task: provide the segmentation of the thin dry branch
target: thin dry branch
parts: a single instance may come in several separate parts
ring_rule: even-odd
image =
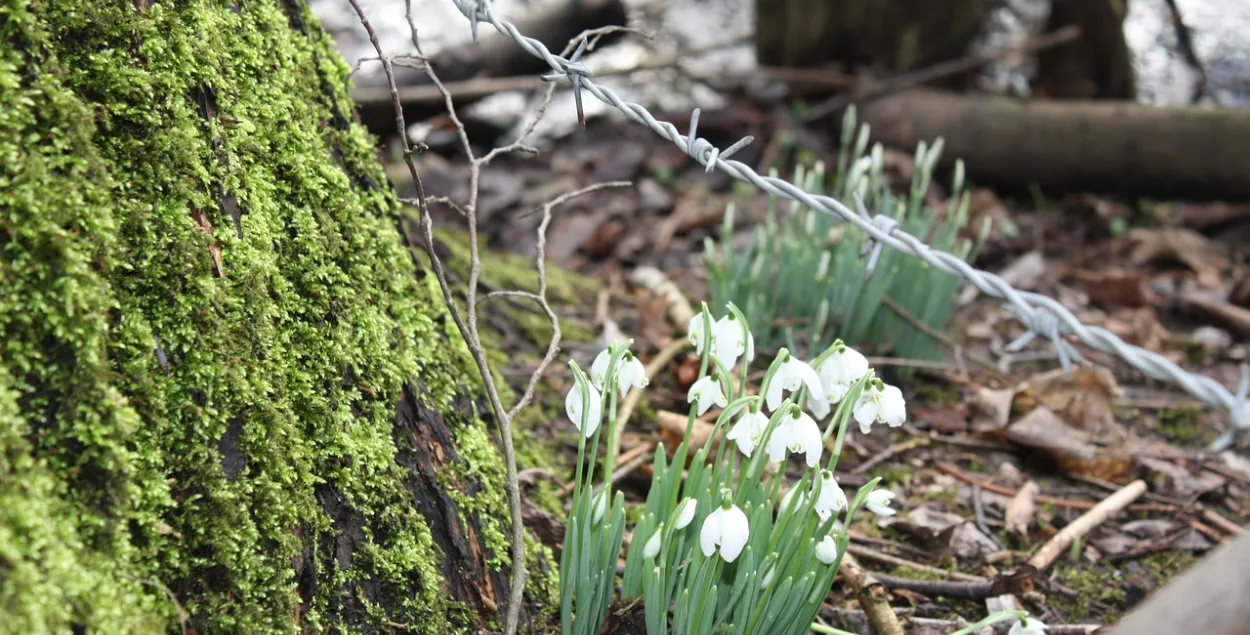
[[[1075,540],[1080,538],[1115,514],[1123,510],[1146,491],[1146,482],[1137,479],[1097,504],[1091,509],[1066,526],[1039,549],[1027,563],[1044,572]]]

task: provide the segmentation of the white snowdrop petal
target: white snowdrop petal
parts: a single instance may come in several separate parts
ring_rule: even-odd
[[[597,429],[600,423],[602,411],[600,393],[592,386],[587,386],[590,402],[589,404],[583,404],[581,388],[575,384],[566,397],[566,414],[575,427],[582,431],[584,437],[590,437]],[[583,430],[583,423],[587,424]]]
[[[883,489],[874,489],[865,499],[865,506],[871,511],[878,515],[885,516],[895,515],[896,511],[888,506],[895,495],[892,491]]]
[[[661,545],[661,537],[665,526],[661,523],[644,546],[643,557],[646,559],[654,558],[659,552]]]
[[[712,337],[712,334],[707,332],[704,327],[704,314],[701,312],[696,314],[690,321],[688,327],[688,338],[694,345],[697,353],[701,355],[706,344],[706,340]]]
[[[715,552],[717,544],[721,541],[721,517],[723,513],[722,509],[718,507],[708,515],[703,524],[700,531],[700,543],[701,549],[705,557],[709,557]]]
[[[833,564],[837,560],[838,552],[836,542],[831,536],[827,535],[815,546],[815,555],[818,560],[824,564],[829,565]]]
[[[1039,620],[1034,619],[1030,617],[1026,617],[1021,621],[1014,622],[1007,635],[1044,635],[1048,628],[1048,626]]]
[[[720,546],[722,558],[728,563],[732,563],[741,553],[749,539],[749,522],[744,512],[735,505],[724,511],[721,531],[722,533]]]
[[[697,501],[687,496],[679,505],[677,509],[677,517],[674,525],[677,530],[683,529],[690,524],[694,517],[697,509]]]
[[[611,356],[608,349],[604,349],[596,357],[592,364],[590,371],[590,377],[592,385],[599,390],[602,391],[605,383]]]

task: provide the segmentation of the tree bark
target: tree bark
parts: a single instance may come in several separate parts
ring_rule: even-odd
[[[1216,200],[1250,200],[1250,156],[1241,140],[1250,138],[1250,112],[1192,107],[1165,108],[1109,101],[1025,101],[981,95],[964,96],[934,91],[914,90],[881,98],[858,107],[861,120],[871,125],[874,138],[893,147],[912,148],[921,140],[945,139],[944,164],[949,165],[962,158],[972,178],[988,184],[1023,186],[1036,183],[1049,193],[1088,190],[1128,195]]]
[[[1053,0],[1045,32],[1049,33],[1071,26],[1079,27],[1082,34],[1079,39],[1041,52],[1038,56],[1038,76],[1034,83],[1035,93],[1040,96],[1062,99],[1106,99],[1133,100],[1136,94],[1134,74],[1130,52],[1123,31],[1123,23],[1126,13],[1125,0]]]
[[[816,66],[836,61],[848,67],[877,66],[895,72],[902,72],[963,56],[993,5],[993,0],[796,0],[756,0],[756,51],[761,64],[779,66]]]
[[[501,454],[480,414],[480,382],[437,294],[424,281],[401,233],[398,205],[364,129],[353,123],[344,64],[302,0],[154,3],[0,0],[0,630],[13,633],[352,632],[466,633],[497,624],[507,591],[508,519]],[[531,631],[554,603],[548,557],[536,554],[526,598]]]

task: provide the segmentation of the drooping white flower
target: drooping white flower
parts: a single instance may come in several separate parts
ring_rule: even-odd
[[[816,512],[822,522],[828,519],[830,515],[839,513],[848,507],[848,502],[844,492],[836,480],[832,472],[823,469],[820,476],[819,489],[814,506]]]
[[[602,520],[605,514],[607,505],[607,489],[600,491],[596,496],[593,503],[592,516],[592,521],[594,525],[598,525]]]
[[[705,556],[709,557],[719,548],[721,557],[728,563],[732,563],[741,553],[749,539],[749,522],[744,512],[735,505],[718,507],[705,519],[700,532],[700,545]]]
[[[829,565],[833,564],[837,560],[838,554],[838,549],[835,539],[830,535],[826,535],[816,546],[814,550],[816,558],[824,564]]]
[[[870,368],[867,359],[857,351],[839,342],[835,344],[834,352],[827,356],[816,369],[829,404],[836,404],[844,398],[853,384],[869,372]]]
[[[589,403],[584,403],[582,392],[579,386],[575,383],[566,397],[566,413],[571,422],[588,438],[596,431],[600,424],[602,416],[602,401],[599,391],[592,385],[586,385]]]
[[[643,554],[644,559],[654,558],[659,552],[661,545],[661,537],[665,526],[661,522],[652,535],[644,545]]]
[[[1014,622],[1007,635],[1044,635],[1048,628],[1048,626],[1039,620],[1034,619],[1030,617],[1025,617],[1020,621]]]
[[[896,387],[883,384],[879,380],[871,383],[865,388],[854,408],[853,415],[860,427],[861,433],[868,434],[873,423],[886,423],[892,427],[897,427],[902,425],[906,417],[905,401],[900,390]]]
[[[611,355],[609,349],[604,349],[595,358],[591,366],[589,376],[591,381],[595,388],[601,391],[604,389]]]
[[[823,438],[819,426],[807,413],[794,409],[791,414],[784,416],[781,421],[775,428],[767,443],[767,451],[771,462],[776,463],[786,459],[786,451],[805,454],[808,467],[815,467],[819,462],[824,446]]]
[[[695,347],[697,353],[702,355],[704,348],[714,338],[714,330],[710,331],[705,328],[703,312],[698,312],[690,321],[688,327],[688,338]],[[715,325],[715,321],[710,322]]]
[[[676,519],[674,523],[675,529],[679,530],[683,529],[691,523],[695,515],[697,507],[697,501],[687,496],[677,507],[675,511]]]
[[[817,421],[824,420],[829,414],[832,409],[828,399],[815,399],[809,398],[806,403],[807,409]]]
[[[621,398],[625,397],[630,388],[642,389],[646,387],[649,383],[644,366],[640,360],[627,351],[621,361],[621,366],[618,372],[618,385]]]
[[[884,489],[875,489],[866,496],[864,504],[869,510],[880,516],[889,516],[893,515],[897,512],[889,506],[890,502],[895,496],[894,492]]]
[[[761,412],[747,408],[742,414],[726,436],[727,439],[736,443],[739,450],[747,457],[751,457],[754,450],[768,426],[769,418]]]
[[[713,344],[713,350],[719,360],[728,368],[733,368],[740,357],[744,355],[747,362],[753,360],[754,354],[753,336],[744,328],[744,324],[731,313],[723,317],[714,324],[712,336]]]
[[[697,403],[697,415],[701,416],[714,404],[722,408],[728,404],[727,398],[723,393],[720,383],[716,378],[715,373],[701,378],[692,385],[688,392],[688,403]]]
[[[807,364],[791,355],[778,367],[766,390],[765,400],[769,410],[775,411],[784,399],[783,391],[794,392],[804,385],[808,386],[808,400],[824,400],[825,396],[818,374]]]

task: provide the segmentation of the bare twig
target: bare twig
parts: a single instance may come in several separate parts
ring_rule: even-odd
[[[1101,524],[1109,517],[1123,510],[1146,491],[1146,483],[1141,480],[1136,480],[1100,502],[1087,512],[1061,530],[1041,547],[1027,563],[1043,571],[1076,540],[1084,536],[1091,530]]]
[[[987,582],[984,577],[953,571],[949,571],[909,560],[860,545],[850,544],[848,548],[848,553],[863,559],[875,561],[894,566],[905,567],[930,574],[968,582]]]
[[[866,472],[882,462],[898,455],[920,447],[928,446],[930,443],[930,439],[923,436],[913,437],[902,443],[891,445],[884,450],[853,469],[852,472],[857,474]]]
[[[843,557],[839,573],[859,599],[872,626],[879,635],[904,635],[903,629],[889,602],[888,593],[872,573],[862,568],[851,553],[846,553]]]

